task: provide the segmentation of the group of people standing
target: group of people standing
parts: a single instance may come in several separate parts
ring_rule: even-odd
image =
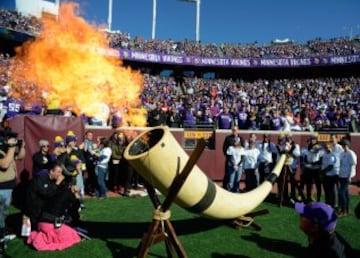
[[[320,144],[316,136],[311,137],[307,148],[303,150],[302,159],[302,177],[306,187],[306,195],[309,200],[311,197],[312,187],[312,183],[315,183],[316,193],[316,200],[320,201],[322,190],[323,187],[325,198],[325,203],[339,210],[339,216],[347,216],[349,213],[349,188],[352,178],[356,175],[357,155],[351,148],[351,141],[346,136],[338,142],[336,135],[331,135],[331,140],[323,145]]]
[[[65,137],[55,136],[52,151],[48,140],[43,139],[39,140],[39,150],[32,155],[33,167],[32,178],[27,185],[22,210],[31,223],[31,231],[27,236],[27,243],[32,245],[38,250],[61,250],[81,241],[79,230],[81,209],[86,207],[83,200],[85,193],[92,195],[99,199],[105,199],[109,188],[129,197],[130,184],[126,184],[128,172],[122,155],[130,138],[125,137],[123,132],[114,132],[110,137],[100,136],[95,140],[93,132],[89,131],[85,132],[84,141],[78,143],[78,139],[73,131],[68,131]]]
[[[92,131],[85,131],[84,142],[78,143],[77,138],[72,131],[69,131],[64,141],[61,136],[55,136],[53,151],[49,153],[49,142],[46,140],[39,140],[40,150],[33,155],[33,175],[37,176],[47,172],[51,164],[55,162],[61,164],[64,174],[73,185],[77,186],[82,204],[82,197],[86,194],[102,199],[107,198],[107,190],[109,189],[117,193],[128,197],[132,186],[132,181],[134,176],[134,172],[123,157],[124,151],[128,143],[132,139],[130,135],[126,136],[123,132],[113,132],[110,137],[100,136],[95,139]]]
[[[5,130],[0,132],[0,251],[0,255],[5,252],[6,239],[10,239],[12,235],[8,233],[5,221],[7,207],[12,203],[23,213],[23,219],[21,235],[27,238],[27,243],[33,245],[36,250],[61,250],[79,242],[84,235],[84,229],[80,228],[81,224],[80,217],[81,209],[85,208],[84,194],[92,195],[99,199],[107,198],[108,189],[125,196],[130,196],[130,190],[138,181],[133,179],[138,176],[122,156],[128,143],[132,140],[132,136],[123,132],[115,131],[110,137],[100,136],[95,139],[93,131],[85,131],[84,140],[80,142],[78,138],[72,130],[68,131],[64,137],[57,135],[51,143],[46,139],[39,140],[39,149],[32,156],[32,171],[23,170],[20,174],[21,181],[17,183],[16,160],[25,159],[25,142],[17,137],[17,133]],[[32,176],[30,180],[30,171]]]
[[[234,126],[230,135],[226,136],[223,146],[223,152],[225,156],[225,172],[223,180],[223,187],[229,191],[237,193],[244,191],[250,191],[262,183],[271,172],[280,157],[281,154],[286,153],[287,157],[281,173],[277,181],[277,194],[280,206],[285,202],[293,202],[300,199],[305,202],[310,202],[314,200],[319,202],[324,192],[325,202],[338,210],[339,216],[346,216],[349,212],[349,187],[352,179],[356,174],[357,155],[351,148],[351,143],[349,138],[343,137],[339,142],[336,134],[331,134],[331,140],[323,143],[319,142],[318,135],[313,133],[307,141],[307,146],[302,147],[296,143],[292,134],[288,133],[280,132],[277,137],[277,142],[271,140],[271,135],[266,133],[262,135],[262,140],[258,142],[256,134],[250,133],[248,139],[244,140],[238,127]],[[241,180],[245,172],[245,188],[241,190]]]

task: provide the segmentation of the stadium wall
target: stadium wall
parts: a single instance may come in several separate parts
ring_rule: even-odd
[[[10,121],[10,126],[12,130],[19,133],[19,138],[25,139],[26,145],[26,160],[17,162],[19,173],[25,169],[31,174],[32,168],[32,154],[39,150],[38,143],[40,139],[45,139],[49,141],[51,145],[54,141],[55,136],[60,135],[65,139],[66,134],[68,130],[73,130],[78,138],[78,142],[83,142],[85,131],[89,130],[94,133],[94,137],[103,136],[109,137],[113,132],[127,130],[139,132],[149,128],[125,128],[115,129],[100,127],[86,127],[80,118],[73,118],[49,115],[47,116],[33,116],[21,115],[14,118]],[[225,159],[222,151],[222,147],[225,137],[232,132],[229,130],[215,130],[214,149],[206,148],[202,154],[197,164],[204,172],[208,177],[215,181],[221,181],[224,173]],[[190,156],[194,148],[188,148],[184,147],[188,135],[185,129],[170,129],[176,139]],[[307,141],[312,134],[308,132],[292,132],[293,136],[296,142],[301,146],[307,146]],[[354,150],[360,159],[360,134],[351,134],[351,142]],[[244,131],[241,134],[246,140],[251,132],[257,134],[260,141],[265,131]],[[325,141],[330,140],[330,136],[329,132],[319,133],[319,141]],[[276,142],[277,138],[279,132],[271,131],[266,131],[266,133],[269,133],[273,142]],[[356,176],[353,181],[360,182],[360,165],[358,165]],[[53,146],[49,146],[51,151]],[[341,133],[337,136],[342,137]],[[297,174],[299,177],[300,169]]]

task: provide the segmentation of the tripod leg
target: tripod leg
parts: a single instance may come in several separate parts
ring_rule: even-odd
[[[147,254],[153,241],[153,237],[158,230],[159,228],[160,221],[156,220],[153,220],[153,221],[149,227],[148,232],[146,233],[141,241],[137,258],[143,258],[147,257]]]
[[[165,223],[165,227],[167,230],[168,235],[169,239],[171,242],[177,253],[178,257],[182,258],[186,258],[188,257],[181,243],[177,237],[177,236],[173,227],[170,221],[168,220],[167,220],[163,223]]]
[[[279,191],[279,204],[278,202],[279,207],[281,207],[283,203],[284,197],[284,190],[286,178],[287,169],[286,171],[286,165],[285,165],[282,170],[280,177],[279,188],[280,188]]]
[[[174,253],[175,251],[174,252],[174,247],[172,242],[170,238],[169,240],[169,235],[168,237],[167,233],[165,233],[166,235],[164,242],[165,240],[165,244],[167,255],[167,257],[175,257]]]

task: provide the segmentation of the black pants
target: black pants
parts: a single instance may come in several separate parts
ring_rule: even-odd
[[[322,190],[321,189],[322,184],[321,181],[321,174],[320,169],[316,169],[306,168],[303,175],[304,180],[306,188],[306,196],[308,200],[312,199],[312,190],[313,184],[315,184],[316,190],[316,200],[319,201],[320,201],[321,195]]]
[[[137,175],[135,169],[131,166],[129,162],[127,162],[127,161],[123,163],[124,169],[123,173],[124,179],[124,193],[128,193],[131,189],[132,188],[134,179]],[[136,183],[137,185],[137,182]]]
[[[117,190],[117,187],[121,185],[120,170],[120,159],[118,164],[114,164],[112,160],[109,164],[109,173],[108,188],[111,190]]]
[[[324,179],[324,185],[325,199],[325,203],[335,208],[338,204],[337,202],[338,190],[338,176],[336,175],[332,176],[325,176]]]
[[[255,169],[245,169],[245,179],[246,191],[250,191],[254,189],[258,186],[258,180],[259,182],[258,175],[258,174]]]
[[[84,178],[84,182],[85,190],[86,193],[93,193],[97,187],[97,177],[95,173],[95,166],[92,160],[87,160],[86,162],[87,178]]]

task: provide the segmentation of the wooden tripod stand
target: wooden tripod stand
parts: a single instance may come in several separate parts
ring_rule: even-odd
[[[147,233],[145,233],[139,245],[138,258],[145,258],[151,246],[161,241],[165,241],[167,257],[174,257],[174,249],[178,257],[184,258],[188,257],[181,243],[177,237],[176,233],[170,221],[170,207],[188,176],[202,153],[206,145],[206,141],[201,138],[198,142],[196,147],[182,171],[181,173],[177,173],[171,185],[167,196],[162,204],[156,194],[154,187],[146,182],[146,187],[150,198],[155,209],[152,221],[148,229]]]

